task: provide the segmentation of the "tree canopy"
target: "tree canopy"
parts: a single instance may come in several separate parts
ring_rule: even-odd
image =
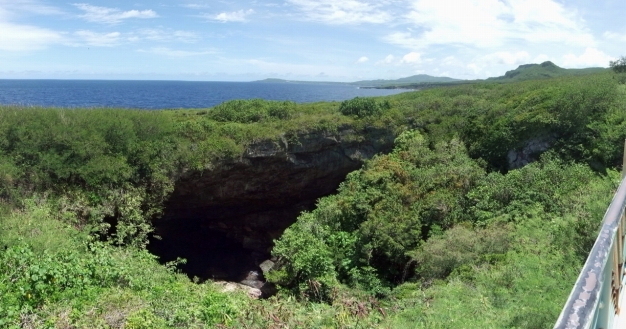
[[[623,56],[618,59],[614,61],[610,61],[610,67],[617,73],[626,73],[626,56]]]

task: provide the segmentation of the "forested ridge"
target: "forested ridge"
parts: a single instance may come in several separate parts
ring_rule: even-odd
[[[626,127],[626,89],[624,73],[605,73],[508,83],[486,82],[407,93],[381,98],[358,98],[343,102],[303,104],[257,100],[230,101],[209,109],[148,111],[128,109],[72,109],[0,106],[0,328],[547,328],[552,327],[596,237],[602,217],[619,182]],[[266,278],[278,286],[278,293],[269,299],[251,300],[242,293],[223,293],[209,281],[196,283],[178,270],[179,261],[162,264],[145,248],[154,229],[152,222],[161,215],[178,179],[193,172],[210,175],[212,169],[239,157],[255,142],[297,144],[302,134],[329,133],[348,128],[356,142],[374,128],[388,129],[396,136],[393,151],[369,159],[362,168],[349,174],[334,194],[318,200],[315,209],[303,212],[276,242],[272,254],[278,262]]]

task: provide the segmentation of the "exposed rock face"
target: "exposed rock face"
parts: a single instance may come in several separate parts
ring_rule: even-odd
[[[249,272],[245,279],[240,282],[242,284],[253,288],[260,289],[261,289],[264,284],[258,272],[256,271],[249,271]]]
[[[257,299],[261,297],[262,293],[260,289],[250,287],[239,283],[223,281],[217,281],[212,284],[218,287],[219,291],[227,293],[232,292],[242,291],[246,293],[249,297],[253,299]]]
[[[259,266],[261,269],[263,274],[266,275],[274,266],[275,264],[276,263],[271,260],[264,260]]]
[[[165,215],[155,222],[157,234],[163,237],[162,241],[153,241],[151,249],[165,261],[179,257],[188,258],[187,272],[202,278],[226,279],[239,282],[239,277],[251,270],[259,270],[258,265],[268,258],[274,239],[278,238],[286,228],[294,222],[301,211],[313,209],[316,199],[333,193],[349,172],[359,169],[364,160],[372,157],[376,154],[388,152],[392,149],[395,136],[392,131],[385,129],[368,129],[357,133],[349,127],[343,127],[336,133],[314,133],[298,136],[293,143],[284,138],[278,141],[262,141],[250,146],[239,159],[217,164],[211,170],[187,173],[177,181],[174,191],[166,205]],[[197,267],[191,262],[201,262],[207,254],[214,253],[221,248],[241,248],[238,254],[218,260],[208,268]],[[254,264],[231,273],[221,273],[217,268],[228,262]],[[175,253],[178,247],[201,252],[196,261],[189,255]],[[228,239],[227,243],[214,243],[209,240]],[[211,242],[216,245],[207,247]]]
[[[550,148],[557,138],[552,135],[543,135],[531,139],[525,142],[524,146],[518,149],[509,150],[507,156],[509,169],[515,169],[523,167],[529,163],[537,160],[540,154],[550,149]]]

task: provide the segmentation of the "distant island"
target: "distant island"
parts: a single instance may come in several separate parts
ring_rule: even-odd
[[[320,81],[307,81],[289,80],[273,78],[269,78],[265,79],[256,81],[251,81],[254,83],[276,83],[297,84],[335,84],[344,85],[348,85],[351,83],[342,82]]]
[[[551,78],[567,76],[573,76],[597,73],[608,70],[608,68],[596,67],[577,69],[568,69],[560,67],[550,61],[547,61],[540,64],[526,64],[520,65],[517,69],[508,71],[502,76],[471,80],[456,79],[448,77],[437,77],[425,74],[421,74],[393,80],[380,79],[374,80],[365,80],[353,82],[309,81],[299,81],[270,78],[252,82],[261,83],[283,83],[306,84],[332,84],[351,85],[363,88],[390,89],[426,89],[443,86],[450,86],[480,82],[484,81],[503,82],[510,82]]]
[[[448,83],[462,81],[465,80],[455,79],[447,77],[436,77],[423,74],[392,80],[379,79],[375,80],[365,80],[353,82],[341,82],[319,81],[305,81],[289,80],[270,78],[252,82],[261,83],[281,83],[304,84],[334,84],[351,85],[359,87],[368,87],[372,88],[404,85],[426,83]]]

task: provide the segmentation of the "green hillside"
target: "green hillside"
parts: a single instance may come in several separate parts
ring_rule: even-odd
[[[579,69],[565,69],[560,67],[549,61],[547,61],[540,64],[530,64],[520,65],[517,69],[506,72],[504,76],[488,78],[487,81],[518,81],[538,79],[554,78],[557,77],[582,75],[602,72],[608,69],[598,67]]]
[[[325,82],[295,81],[279,79],[266,79],[254,82],[265,83],[293,83],[316,84],[348,84],[361,87],[386,88],[427,89],[442,86],[449,86],[476,83],[484,80],[464,80],[445,77],[436,77],[424,74],[421,74],[398,79],[387,80],[383,79],[371,80],[365,80],[347,83],[341,82]],[[608,69],[597,67],[578,69],[568,69],[562,68],[549,61],[538,64],[528,64],[520,65],[517,69],[506,72],[503,76],[487,78],[486,81],[505,82],[511,82],[540,79],[583,75],[603,72],[608,71]]]
[[[307,104],[258,100],[230,101],[209,109],[148,111],[121,109],[74,109],[0,106],[0,328],[533,328],[550,328],[554,324],[597,234],[602,217],[619,181],[626,125],[626,79],[609,72],[504,83],[491,81],[404,93],[387,97]],[[146,248],[154,229],[154,219],[161,217],[180,177],[209,176],[220,166],[231,166],[236,175],[247,174],[236,169],[244,155],[274,154],[279,161],[298,161],[280,147],[287,144],[296,150],[305,143],[319,143],[319,150],[338,142],[337,137],[358,145],[381,137],[380,131],[391,132],[396,139],[392,151],[377,155],[347,177],[335,191],[295,217],[293,225],[277,237],[272,252],[277,265],[266,277],[278,285],[278,294],[266,300],[252,300],[243,293],[223,293],[210,282],[191,279],[178,271],[184,259],[162,264]],[[523,151],[538,141],[549,146],[545,151],[522,154],[530,163],[522,167],[513,166],[509,156]],[[520,70],[563,72],[551,65],[526,66]],[[266,145],[258,154],[248,154],[249,145]],[[344,159],[349,148],[332,155]],[[227,186],[215,186],[221,191],[228,193]]]

